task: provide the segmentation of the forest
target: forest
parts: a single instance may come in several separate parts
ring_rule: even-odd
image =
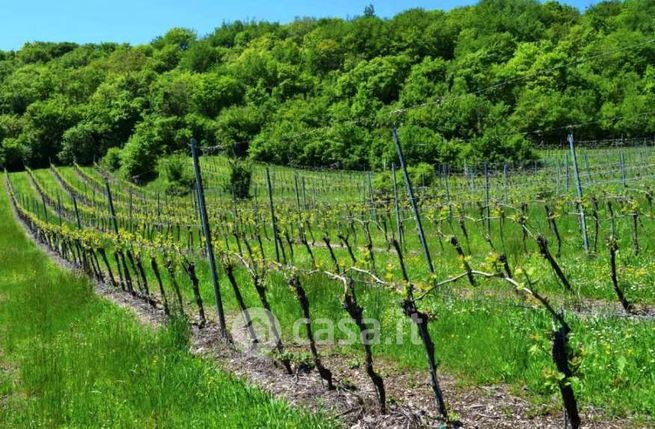
[[[0,164],[11,170],[73,164],[88,165],[103,158],[126,178],[140,181],[154,177],[159,157],[188,150],[189,139],[195,137],[202,146],[263,162],[294,166],[373,170],[388,168],[395,157],[391,128],[395,123],[409,163],[425,162],[431,164],[505,160],[517,162],[535,159],[534,146],[561,144],[569,127],[574,126],[577,140],[646,136],[655,133],[655,3],[650,0],[603,1],[582,12],[554,1],[518,0],[484,0],[474,6],[456,8],[449,11],[410,9],[391,18],[379,18],[372,5],[351,20],[299,18],[289,23],[226,21],[209,34],[200,36],[190,29],[175,28],[146,45],[32,42],[17,51],[0,52]]]

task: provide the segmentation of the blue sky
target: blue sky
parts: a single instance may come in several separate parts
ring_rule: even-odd
[[[109,41],[137,44],[148,42],[173,27],[186,27],[195,29],[201,36],[208,33],[225,21],[244,20],[252,19],[287,22],[299,16],[323,17],[328,16],[350,17],[361,14],[366,4],[373,3],[379,16],[388,17],[408,8],[417,7],[428,9],[448,9],[458,6],[476,3],[475,0],[272,0],[0,0],[0,14],[2,21],[0,28],[0,50],[18,49],[27,41],[69,41],[81,43]],[[559,0],[583,9],[597,0]]]

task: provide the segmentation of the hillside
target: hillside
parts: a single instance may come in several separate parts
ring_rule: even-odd
[[[202,38],[190,30],[177,28],[141,47],[116,44],[29,43],[17,52],[0,52],[0,163],[10,169],[45,167],[51,162],[90,164],[112,148],[125,176],[152,177],[158,156],[186,149],[189,138],[194,136],[204,145],[261,161],[302,166],[330,166],[351,169],[381,169],[395,158],[390,128],[396,121],[410,162],[446,163],[531,159],[533,144],[561,142],[567,126],[574,125],[578,140],[649,135],[655,132],[652,108],[655,102],[655,5],[649,0],[605,1],[582,12],[555,2],[540,3],[534,0],[484,0],[475,6],[443,11],[409,10],[390,19],[377,18],[372,7],[351,20],[302,18],[287,24],[264,22],[226,22]]]

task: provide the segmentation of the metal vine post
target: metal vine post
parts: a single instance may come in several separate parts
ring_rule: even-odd
[[[205,239],[206,249],[211,271],[218,316],[219,328],[221,335],[228,340],[228,336],[225,325],[225,318],[220,289],[211,235],[208,219],[201,173],[199,163],[197,144],[196,140],[191,138],[191,151],[193,160],[196,183],[198,194],[199,206]]]
[[[578,199],[577,205],[579,210],[580,222],[583,244],[586,253],[589,253],[589,243],[586,225],[586,221],[584,209],[582,202],[583,194],[582,186],[580,178],[574,142],[573,134],[569,133],[567,138],[572,159],[576,184],[576,191]]]
[[[397,129],[395,124],[392,131],[394,142],[399,159],[401,168],[403,172],[404,179],[407,191],[415,218],[419,237],[430,273],[434,273],[434,268],[421,220],[419,210],[406,166],[402,148],[397,133]]]

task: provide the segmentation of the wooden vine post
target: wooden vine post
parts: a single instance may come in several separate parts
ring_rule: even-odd
[[[218,316],[219,328],[220,332],[224,339],[228,339],[228,336],[225,325],[225,318],[219,284],[217,271],[207,213],[205,202],[204,190],[203,188],[196,140],[191,138],[191,151],[193,160],[196,183],[198,194],[198,200],[206,247],[211,273]]]

